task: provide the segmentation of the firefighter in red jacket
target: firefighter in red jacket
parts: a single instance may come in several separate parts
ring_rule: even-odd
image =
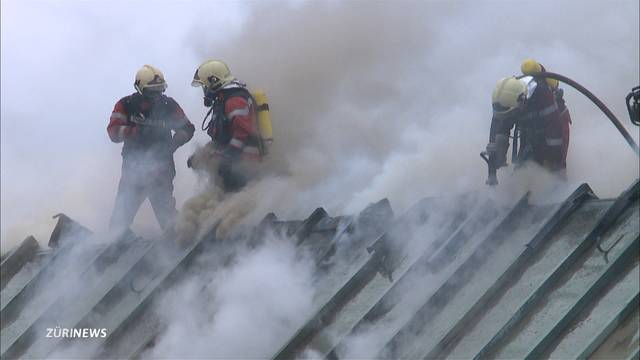
[[[107,129],[110,139],[116,143],[123,142],[122,155],[123,159],[121,176],[113,212],[110,223],[110,228],[116,230],[126,230],[131,224],[142,202],[148,198],[159,223],[164,230],[171,227],[177,212],[173,195],[173,180],[176,175],[173,154],[176,149],[190,140],[194,132],[194,128],[177,102],[164,94],[167,84],[161,71],[149,65],[144,65],[136,74],[134,86],[137,92],[123,98],[117,102],[111,115]]]
[[[219,60],[207,60],[197,68],[192,83],[193,87],[202,87],[204,95],[204,105],[210,108],[204,123],[210,114],[211,118],[203,129],[212,139],[210,156],[218,161],[217,174],[222,183],[218,185],[226,192],[235,192],[241,190],[251,178],[255,176],[258,164],[261,159],[260,140],[256,123],[256,106],[253,97],[244,84],[233,77],[227,65]],[[192,167],[193,157],[189,159],[188,166]]]
[[[539,78],[534,75],[541,71],[545,71],[543,66],[534,60],[527,59],[522,64],[521,68],[523,76],[503,78],[497,84],[492,95],[493,115],[490,131],[490,139],[486,149],[489,156],[489,164],[496,169],[506,165],[507,151],[509,147],[509,138],[513,137],[512,161],[516,166],[520,166],[526,161],[534,161],[566,180],[566,159],[568,150],[571,118],[563,97],[563,92],[558,86],[558,80]]]

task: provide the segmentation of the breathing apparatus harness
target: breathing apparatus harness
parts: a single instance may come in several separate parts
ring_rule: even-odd
[[[213,90],[203,87],[204,96],[203,100],[206,107],[209,107],[209,109],[202,121],[201,128],[203,131],[207,131],[212,125],[218,116],[221,111],[224,117],[224,109],[219,109],[224,106],[224,99],[219,100],[218,91],[220,91],[220,88]],[[213,115],[212,119],[205,125],[209,116]]]
[[[204,100],[205,105],[210,107],[203,120],[201,126],[202,131],[207,131],[212,127],[217,127],[221,129],[228,125],[230,121],[225,114],[224,110],[225,102],[227,99],[233,96],[241,96],[253,103],[255,103],[250,93],[246,88],[240,86],[227,89],[220,89],[215,91],[207,91],[206,89]],[[227,143],[222,139],[214,139],[218,142]],[[211,119],[207,124],[207,120],[211,115]]]
[[[527,99],[532,98],[538,86],[548,86],[554,97],[554,103],[540,110],[532,112],[526,112],[521,116],[517,116],[514,126],[513,136],[509,136],[513,139],[512,156],[512,160],[517,169],[521,167],[533,154],[534,143],[540,134],[541,129],[533,125],[541,118],[560,110],[561,111],[566,108],[563,97],[564,93],[562,89],[551,87],[544,82],[540,83],[540,79],[527,75],[520,75],[515,78],[527,81],[528,93]],[[518,143],[519,139],[523,142],[524,148],[519,150]],[[522,139],[524,133],[527,139]]]
[[[244,84],[237,81],[230,83],[236,85],[232,87],[219,89],[215,91],[205,90],[204,102],[205,106],[209,106],[209,109],[202,121],[201,129],[208,133],[211,128],[215,128],[219,129],[213,139],[214,143],[221,144],[227,144],[231,139],[231,134],[226,131],[231,121],[226,115],[224,110],[225,102],[228,98],[235,96],[240,96],[246,99],[252,106],[257,103],[254,97]],[[255,141],[261,155],[267,154],[261,137],[257,136],[251,139]],[[211,118],[207,123],[210,116]]]

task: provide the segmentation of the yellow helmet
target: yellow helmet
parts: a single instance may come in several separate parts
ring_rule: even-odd
[[[522,74],[532,76],[545,70],[544,66],[536,61],[532,59],[526,59],[521,63],[521,68]],[[559,84],[558,80],[550,78],[545,78],[546,83],[552,88],[554,89],[558,88]]]
[[[522,81],[514,77],[508,77],[499,80],[492,94],[492,102],[494,114],[503,116],[511,113],[515,110],[519,108],[526,98],[528,93],[527,85]]]
[[[523,75],[527,75],[532,76],[544,70],[541,64],[536,61],[532,59],[526,59],[522,62],[521,67],[521,71]]]
[[[141,95],[145,89],[153,91],[164,92],[168,86],[165,80],[162,72],[158,69],[150,65],[144,65],[136,74],[135,78],[134,87]]]
[[[215,91],[230,83],[234,78],[226,64],[220,60],[210,59],[201,64],[197,69],[194,75],[191,85],[195,87],[201,86],[210,91]]]

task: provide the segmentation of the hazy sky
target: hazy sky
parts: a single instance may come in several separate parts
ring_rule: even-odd
[[[108,222],[120,173],[120,145],[111,143],[105,130],[113,106],[120,97],[133,93],[133,74],[145,63],[161,68],[169,84],[167,94],[178,100],[198,130],[193,140],[176,153],[176,195],[179,205],[192,195],[197,184],[194,174],[184,166],[187,156],[208,139],[199,129],[204,112],[200,91],[188,86],[196,66],[209,56],[225,59],[237,76],[270,94],[276,139],[275,154],[285,163],[298,187],[296,194],[282,193],[264,207],[274,206],[284,215],[301,217],[319,205],[337,212],[356,211],[368,203],[388,196],[400,210],[422,196],[449,191],[484,189],[486,170],[478,154],[486,145],[490,118],[490,94],[497,79],[518,73],[521,59],[534,56],[549,68],[582,82],[611,107],[637,140],[639,131],[628,123],[623,98],[638,81],[638,2],[634,0],[561,2],[551,1],[519,2],[500,1],[474,2],[404,1],[287,2],[157,1],[2,1],[1,117],[2,245],[13,244],[32,234],[45,243],[54,223],[50,216],[62,211],[93,229],[104,230]],[[569,158],[570,182],[590,182],[601,196],[615,196],[639,174],[636,159],[608,121],[577,92],[567,89],[566,96],[574,120]],[[135,227],[144,234],[158,229],[146,203]]]
[[[2,106],[1,110],[2,162],[2,243],[19,241],[33,232],[41,242],[46,241],[54,223],[50,216],[63,211],[94,229],[100,230],[106,227],[113,203],[120,171],[120,144],[111,143],[106,132],[109,117],[117,99],[132,93],[135,72],[144,64],[154,64],[163,71],[169,85],[167,93],[180,103],[198,129],[203,115],[199,90],[189,86],[195,68],[204,60],[194,53],[192,44],[198,40],[193,28],[213,16],[217,20],[208,27],[207,38],[220,42],[240,28],[246,11],[241,3],[216,1],[214,7],[206,2],[172,1],[7,1],[2,0]],[[194,177],[186,171],[185,161],[197,142],[204,143],[208,139],[199,130],[192,141],[176,153],[179,181],[190,184]],[[183,201],[190,185],[177,188],[179,202]],[[152,216],[147,216],[149,224],[155,226]],[[145,203],[145,213],[150,214],[149,206]]]
[[[355,214],[368,204],[388,196],[396,215],[424,196],[480,191],[504,191],[515,183],[527,186],[537,177],[531,172],[512,175],[511,168],[499,170],[500,188],[487,190],[485,165],[477,154],[487,145],[491,113],[491,92],[498,79],[518,73],[523,58],[535,57],[549,69],[577,80],[604,100],[638,141],[638,129],[630,125],[623,98],[639,81],[639,5],[637,0],[601,1],[275,1],[261,2],[185,1],[1,1],[1,243],[4,251],[32,233],[44,245],[55,223],[50,216],[62,211],[92,229],[104,232],[108,223],[120,174],[121,145],[111,143],[105,130],[115,101],[133,92],[134,73],[145,63],[161,68],[168,82],[167,94],[179,102],[197,129],[194,139],[176,153],[176,196],[179,206],[199,192],[200,182],[185,164],[187,156],[209,139],[199,130],[204,113],[200,90],[188,86],[196,68],[205,58],[223,58],[237,77],[268,93],[274,125],[273,159],[289,175],[263,180],[209,213],[223,217],[228,213],[245,214],[249,208],[255,220],[274,210],[281,219],[303,219],[321,205],[332,215]],[[294,325],[310,317],[312,265],[302,262],[290,241],[262,247],[214,275],[205,270],[176,289],[161,313],[174,323],[153,349],[163,356],[265,357],[279,347]],[[604,116],[577,92],[563,85],[573,121],[568,161],[570,187],[588,181],[600,197],[615,197],[638,176],[638,159]],[[144,236],[158,233],[158,227],[146,202],[133,228]],[[210,290],[216,301],[200,296],[211,275],[216,276]]]

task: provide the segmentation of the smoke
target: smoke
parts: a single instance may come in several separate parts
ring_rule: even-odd
[[[47,239],[54,223],[51,216],[62,211],[97,232],[106,230],[114,203],[120,173],[122,144],[112,144],[105,131],[116,100],[133,92],[134,73],[146,62],[163,70],[169,85],[167,94],[178,101],[197,128],[201,117],[200,93],[188,85],[199,60],[188,49],[195,34],[188,33],[192,25],[202,21],[199,16],[206,4],[157,1],[152,6],[142,1],[111,1],[103,3],[94,1],[11,1],[2,1],[1,132],[2,251],[8,251],[29,234],[33,234],[42,244]],[[199,130],[192,141],[175,152],[176,167],[175,194],[179,206],[192,195],[198,185],[193,175],[186,167],[186,159],[198,145],[206,142],[206,136]],[[241,26],[242,4],[217,2],[216,7],[224,10],[225,16],[208,29],[213,38],[219,38],[232,33]],[[157,235],[159,228],[149,205],[146,201],[133,224],[134,231],[145,236]]]
[[[221,58],[229,63],[235,75],[255,88],[263,88],[269,93],[275,132],[273,158],[289,175],[260,182],[245,193],[256,192],[255,202],[287,218],[324,206],[331,213],[354,213],[371,201],[387,196],[400,213],[422,196],[441,195],[483,189],[487,169],[477,154],[486,145],[491,114],[489,95],[498,78],[518,73],[521,59],[531,57],[543,62],[549,70],[568,75],[595,91],[627,125],[623,98],[635,83],[628,75],[638,78],[637,5],[628,2],[612,3],[605,8],[597,3],[567,3],[542,6],[538,3],[498,3],[484,4],[431,2],[373,3],[330,3],[310,2],[299,4],[254,4],[248,17],[246,30],[220,46],[201,38],[193,49],[200,58]],[[514,195],[528,189],[552,195],[540,198],[557,202],[580,182],[590,182],[599,196],[615,196],[638,175],[637,159],[602,114],[579,94],[564,86],[573,121],[569,160],[569,184],[558,189],[558,181],[535,165],[513,175],[511,169],[500,170],[502,190]],[[585,34],[580,24],[598,18]],[[615,60],[606,61],[615,52]],[[618,161],[604,161],[611,156]]]
[[[331,210],[355,210],[375,198],[390,197],[395,207],[405,207],[421,195],[483,187],[485,164],[476,156],[486,143],[490,115],[489,96],[496,79],[516,72],[523,57],[538,58],[548,69],[568,75],[588,87],[617,113],[637,140],[638,130],[628,126],[623,98],[638,79],[638,4],[626,1],[549,4],[496,2],[482,3],[409,2],[364,4],[357,2],[304,2],[243,5],[218,1],[214,8],[203,2],[157,2],[153,9],[140,2],[2,2],[2,243],[7,249],[32,232],[41,242],[53,222],[48,217],[62,210],[96,231],[105,228],[115,195],[120,160],[119,146],[109,142],[104,129],[115,100],[131,92],[132,75],[144,63],[154,64],[164,71],[169,83],[168,95],[177,99],[197,127],[204,112],[198,91],[186,86],[196,66],[208,57],[226,59],[235,74],[255,88],[264,88],[270,97],[276,137],[273,158],[307,191],[286,204],[287,214],[301,213],[321,204],[308,203],[321,198]],[[567,100],[574,119],[569,157],[569,182],[589,182],[601,196],[614,196],[639,173],[636,160],[616,131],[596,108],[578,93],[565,87]],[[199,187],[192,173],[183,167],[186,157],[209,140],[199,131],[194,139],[176,153],[176,196],[180,205]],[[139,233],[151,236],[158,228],[148,205],[144,205],[133,228]],[[132,21],[123,14],[144,14],[153,20]],[[222,14],[211,21],[201,21],[205,13]],[[510,170],[500,170],[501,178]]]
[[[305,320],[304,316],[310,312],[313,293],[311,262],[297,255],[293,242],[288,239],[269,236],[265,244],[252,251],[245,251],[230,267],[219,270],[210,276],[199,276],[174,288],[163,300],[160,309],[173,309],[169,312],[161,311],[170,326],[157,342],[159,343],[144,356],[152,358],[262,358],[277,351],[279,346],[285,342],[295,328]],[[212,264],[219,263],[214,254],[212,259],[200,259],[204,273],[211,271]]]
[[[167,94],[178,100],[197,129],[205,112],[199,91],[188,86],[195,67],[207,58],[224,59],[238,78],[268,93],[274,126],[273,166],[280,175],[255,182],[243,192],[222,200],[185,167],[186,158],[209,139],[201,131],[176,154],[176,198],[183,207],[183,231],[194,235],[222,219],[228,232],[239,223],[254,223],[271,210],[284,219],[302,218],[321,205],[332,214],[354,213],[373,201],[388,197],[398,214],[424,196],[485,190],[486,166],[478,155],[487,143],[491,115],[490,94],[497,79],[518,73],[521,59],[532,57],[542,62],[546,68],[578,80],[608,104],[638,141],[639,132],[628,123],[623,98],[638,81],[638,3],[633,1],[585,2],[282,2],[252,3],[248,6],[225,2],[155,2],[153,7],[141,2],[2,2],[2,251],[33,232],[42,242],[50,215],[62,211],[96,231],[106,227],[115,196],[120,167],[119,146],[109,142],[104,128],[116,100],[132,92],[133,73],[145,62],[161,68],[169,83]],[[169,333],[158,344],[158,349],[186,350],[194,325],[227,339],[230,333],[263,340],[246,351],[245,356],[267,356],[295,320],[306,317],[311,288],[305,286],[309,270],[289,256],[292,250],[280,245],[262,248],[216,276],[222,278],[213,288],[214,308],[198,302],[184,315],[187,320],[212,315],[214,320],[190,325],[172,318]],[[637,159],[605,117],[579,93],[563,86],[573,121],[568,163],[569,186],[589,182],[600,197],[615,196],[639,174]],[[541,170],[511,175],[511,168],[499,170],[500,192],[531,185]],[[145,235],[158,232],[154,218],[145,204],[133,229]],[[177,292],[190,296],[204,281],[196,277]],[[262,316],[250,316],[255,305],[249,298],[259,296],[265,302]],[[299,304],[293,307],[279,286],[290,286]],[[229,340],[220,355],[230,356],[240,343]],[[190,308],[188,302],[168,302],[169,309]],[[194,355],[211,348],[204,341],[194,348]],[[255,334],[255,329],[265,324],[266,331]],[[289,319],[284,325],[273,319]],[[272,337],[260,338],[273,329]]]
[[[325,188],[328,180],[347,202],[353,192],[382,196],[403,197],[414,199],[417,192],[434,193],[482,184],[484,165],[476,153],[485,145],[490,117],[489,97],[496,78],[518,72],[521,58],[532,56],[544,62],[549,69],[570,75],[593,89],[626,121],[622,99],[634,82],[627,74],[638,74],[635,20],[624,21],[615,16],[600,16],[601,21],[586,38],[566,16],[584,19],[602,13],[598,5],[577,8],[572,4],[557,5],[555,9],[539,8],[538,4],[526,3],[517,9],[507,3],[495,3],[490,6],[464,6],[460,4],[416,3],[361,5],[357,3],[331,4],[314,2],[289,9],[283,22],[282,13],[256,8],[254,21],[270,24],[270,31],[248,32],[239,36],[238,45],[220,54],[234,66],[236,73],[268,88],[276,121],[276,145],[290,162],[294,176],[311,173]],[[614,194],[621,188],[607,184],[611,176],[600,180],[589,159],[619,149],[620,163],[637,165],[633,155],[604,117],[578,94],[567,89],[567,98],[574,120],[569,166],[571,180],[599,182],[605,196]],[[360,170],[360,176],[346,184],[330,178],[345,163]],[[637,166],[621,166],[609,173],[623,173],[624,185],[637,174]],[[518,28],[506,28],[503,22],[490,20],[512,16],[514,12],[521,14]],[[617,60],[604,70],[602,60],[614,52]],[[604,46],[609,50],[590,60],[591,49]],[[541,27],[538,20],[543,16],[551,26]],[[620,14],[632,4],[619,2]],[[203,58],[209,54],[208,50],[199,48]],[[633,17],[635,12],[629,9],[624,16]],[[597,151],[594,142],[604,144]],[[258,67],[253,54],[259,54]],[[600,92],[595,84],[604,84]],[[605,13],[618,10],[612,6]]]
[[[270,96],[275,135],[273,160],[289,172],[286,202],[271,210],[287,215],[305,213],[320,205],[327,207],[331,212],[355,212],[373,200],[388,197],[397,209],[404,209],[423,196],[484,189],[486,166],[477,154],[486,146],[491,115],[490,94],[498,78],[518,73],[521,59],[531,57],[538,59],[549,69],[570,76],[594,90],[628,126],[623,99],[638,77],[637,15],[631,2],[610,3],[605,7],[595,2],[579,6],[574,3],[557,4],[552,7],[529,2],[516,5],[504,2],[476,5],[468,3],[416,2],[362,4],[357,2],[341,3],[306,2],[299,4],[256,4],[249,11],[246,29],[225,44],[219,44],[198,28],[193,32],[202,34],[193,49],[199,58],[221,58],[229,63],[235,75],[254,88],[264,88]],[[564,85],[568,105],[573,116],[572,136],[569,154],[569,187],[588,181],[601,197],[615,196],[638,175],[637,159],[614,128],[595,106],[575,91]],[[513,177],[511,168],[498,172],[502,182],[530,182],[529,176]],[[598,19],[585,33],[580,26],[586,19]],[[502,19],[518,18],[518,26]],[[634,138],[638,138],[638,130],[629,126]]]

